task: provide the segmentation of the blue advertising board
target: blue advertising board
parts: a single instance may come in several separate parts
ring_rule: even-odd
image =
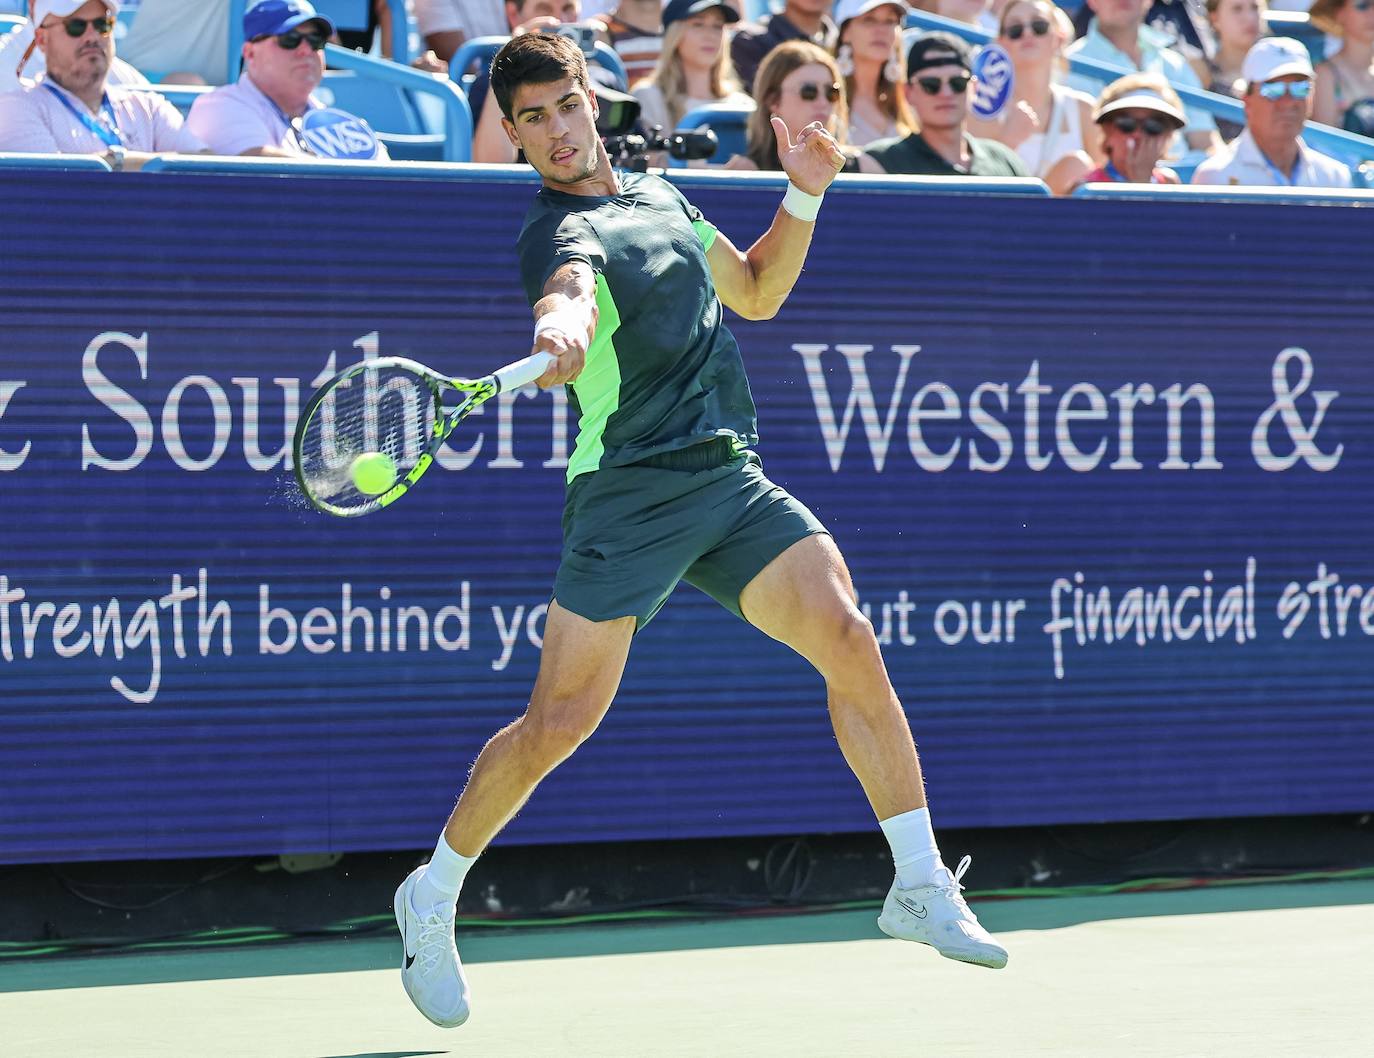
[[[943,826],[988,826],[1374,809],[1374,477],[1374,282],[1348,252],[1374,231],[1374,212],[1351,207],[1119,202],[865,191],[861,181],[828,194],[805,273],[776,320],[734,321],[759,408],[764,466],[826,521],[846,555],[922,750],[934,814]],[[396,507],[355,522],[319,516],[298,501],[288,463],[294,417],[315,383],[362,356],[405,355],[458,374],[483,372],[528,350],[531,317],[517,281],[513,242],[534,186],[514,178],[475,182],[185,175],[2,174],[8,246],[0,313],[0,862],[428,848],[484,739],[522,710],[535,672],[559,540],[562,480],[574,427],[563,395],[527,389],[498,399],[462,426],[435,470]],[[636,639],[622,690],[598,733],[546,782],[501,840],[524,843],[869,829],[873,819],[830,734],[822,682],[800,659],[685,587]],[[691,198],[738,244],[747,245],[773,217],[777,188],[692,186]]]

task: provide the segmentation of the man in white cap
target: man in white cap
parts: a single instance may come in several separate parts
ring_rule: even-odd
[[[157,93],[119,89],[106,83],[114,56],[114,27],[119,7],[118,0],[35,0],[33,10],[35,43],[45,57],[47,71],[32,84],[0,97],[0,151],[101,155],[113,169],[137,169],[156,152],[205,153],[205,145],[185,128],[180,113]]]
[[[1198,166],[1192,180],[1193,184],[1345,188],[1352,186],[1349,167],[1307,146],[1301,138],[1303,126],[1312,113],[1314,72],[1306,46],[1290,37],[1272,37],[1260,39],[1247,54],[1242,66],[1242,78],[1246,84],[1243,100],[1247,127],[1231,144]]]

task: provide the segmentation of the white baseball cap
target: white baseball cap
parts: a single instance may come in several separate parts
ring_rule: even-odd
[[[33,7],[33,25],[38,26],[43,24],[49,16],[53,16],[64,19],[71,16],[89,0],[34,0]],[[119,0],[101,0],[111,16],[117,15],[120,9]]]
[[[903,0],[839,0],[834,12],[834,20],[836,25],[841,25],[850,20],[883,6],[893,6],[904,12],[909,11],[909,5]]]
[[[1248,84],[1262,83],[1289,75],[1300,75],[1312,80],[1315,75],[1307,47],[1298,40],[1288,37],[1267,37],[1255,42],[1243,61],[1241,79]]]

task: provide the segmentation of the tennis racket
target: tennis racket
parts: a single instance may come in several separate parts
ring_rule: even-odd
[[[484,402],[499,393],[525,385],[541,376],[555,358],[541,351],[478,379],[448,378],[413,360],[397,357],[375,358],[342,370],[312,395],[296,425],[293,444],[295,474],[302,493],[316,510],[339,517],[360,517],[390,505],[411,489],[432,464],[440,448],[462,420]]]

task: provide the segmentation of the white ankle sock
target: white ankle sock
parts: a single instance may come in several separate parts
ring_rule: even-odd
[[[934,883],[936,872],[944,868],[934,837],[928,808],[924,807],[881,820],[880,825],[891,847],[899,885],[903,888],[927,885]]]
[[[477,858],[463,856],[452,849],[441,833],[432,858],[417,880],[412,897],[415,910],[422,914],[431,909],[454,910],[465,877]]]

